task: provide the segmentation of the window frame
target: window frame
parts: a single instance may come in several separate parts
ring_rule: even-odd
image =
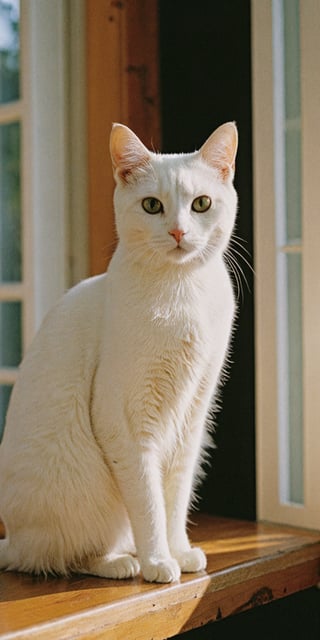
[[[22,164],[24,264],[24,299],[28,301],[25,314],[25,346],[29,345],[45,314],[68,287],[87,275],[87,211],[86,178],[85,75],[84,0],[57,1],[45,0],[21,0],[22,91],[24,116]]]
[[[255,261],[256,271],[255,304],[256,326],[256,416],[257,434],[256,438],[257,470],[257,518],[313,528],[320,528],[319,486],[320,482],[318,417],[320,413],[320,396],[317,382],[320,377],[320,345],[318,328],[320,311],[320,255],[317,240],[320,236],[319,195],[320,153],[320,128],[315,126],[320,109],[320,85],[317,81],[320,62],[320,4],[315,0],[300,0],[302,156],[302,217],[303,259],[302,278],[303,300],[302,308],[304,439],[304,505],[280,501],[280,485],[281,465],[286,462],[280,459],[280,436],[278,426],[277,357],[277,318],[276,248],[275,219],[270,213],[275,211],[274,146],[273,80],[272,19],[272,0],[252,0],[253,124]]]
[[[61,2],[52,3],[49,7],[47,0],[39,4],[33,1],[21,0],[21,88],[23,108],[22,159],[23,260],[24,318],[24,346],[28,346],[43,317],[54,301],[64,290],[67,284],[67,272],[66,255],[67,231],[65,223],[67,195],[66,168],[66,149],[64,143],[66,129],[65,110],[65,44],[61,23],[64,19],[64,9]]]
[[[22,338],[23,352],[29,346],[44,316],[66,289],[88,275],[87,172],[86,129],[85,0],[40,0],[20,0],[20,99],[0,106],[0,125],[19,121],[21,129],[21,222],[22,280],[17,283],[0,283],[0,302],[18,301],[23,303],[22,326]],[[0,367],[0,384],[12,386],[17,379],[18,367]]]

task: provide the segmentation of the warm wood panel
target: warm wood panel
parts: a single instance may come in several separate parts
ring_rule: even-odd
[[[116,242],[112,200],[114,185],[108,146],[110,129],[113,122],[121,122],[131,127],[142,139],[147,146],[153,145],[158,148],[160,143],[159,83],[158,78],[158,35],[157,0],[130,0],[130,2],[114,0],[86,0],[87,47],[88,163],[88,188],[90,235],[90,267],[92,275],[104,271],[111,256]]]
[[[197,525],[192,527],[191,537],[194,542],[201,544],[208,556],[208,571],[200,574],[184,575],[179,583],[171,585],[154,585],[145,583],[141,578],[118,582],[90,577],[74,576],[68,579],[50,578],[46,580],[15,573],[1,573],[0,578],[0,638],[65,639],[78,638],[142,640],[162,640],[184,631],[227,616],[232,615],[317,584],[320,578],[320,533],[316,533],[268,524],[259,524],[208,517],[203,515],[197,517]]]

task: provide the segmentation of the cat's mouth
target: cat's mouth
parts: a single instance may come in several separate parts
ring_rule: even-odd
[[[189,249],[191,248],[185,248],[179,244],[173,248],[169,250],[167,254],[170,259],[174,262],[176,262],[180,263],[185,262],[190,259],[191,255],[195,252]]]
[[[169,250],[169,253],[178,254],[182,252],[183,253],[188,253],[188,250],[184,248],[179,244],[178,243],[175,247]]]

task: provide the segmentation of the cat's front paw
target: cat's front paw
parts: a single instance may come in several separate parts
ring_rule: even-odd
[[[136,557],[129,554],[118,555],[114,554],[111,556],[105,556],[99,557],[89,560],[80,568],[80,572],[98,576],[101,577],[115,579],[126,579],[135,577],[140,572],[140,564]]]
[[[109,574],[108,577],[115,579],[125,579],[132,578],[138,575],[140,570],[140,566],[138,560],[133,556],[124,554],[123,556],[120,556],[109,562],[107,572]]]
[[[150,561],[142,564],[142,574],[146,581],[151,582],[168,583],[173,582],[179,580],[181,573],[179,565],[177,561],[171,557],[167,559],[154,561]]]
[[[182,572],[189,572],[191,573],[200,571],[205,569],[207,565],[207,561],[206,556],[200,547],[195,547],[180,553],[176,553],[175,556],[179,564],[180,568]]]

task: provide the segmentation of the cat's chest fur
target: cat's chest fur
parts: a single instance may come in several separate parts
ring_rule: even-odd
[[[214,267],[209,265],[199,274],[183,278],[169,273],[159,281],[151,275],[142,279],[132,274],[122,275],[118,265],[115,278],[111,268],[107,294],[106,320],[104,324],[103,355],[96,377],[94,406],[96,415],[105,415],[105,406],[111,419],[111,433],[123,419],[124,413],[130,428],[162,438],[170,431],[171,436],[184,425],[191,406],[200,391],[208,396],[212,394],[223,362],[228,341],[233,314],[233,298],[229,278],[222,262]],[[110,373],[114,382],[111,393],[104,383]]]
[[[152,359],[169,351],[178,354],[188,348],[190,359],[195,358],[198,351],[203,360],[210,356],[210,351],[218,341],[221,333],[229,334],[229,326],[233,310],[233,299],[228,275],[222,262],[211,274],[209,266],[198,275],[193,274],[188,277],[169,273],[158,278],[153,275],[144,278],[136,277],[132,274],[122,277],[119,269],[116,278],[110,277],[106,315],[104,342],[110,358],[118,360],[121,354],[128,359],[130,354],[140,355]]]

